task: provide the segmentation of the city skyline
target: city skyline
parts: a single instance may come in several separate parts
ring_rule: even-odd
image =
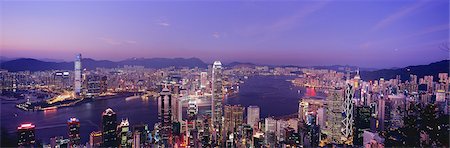
[[[120,147],[233,148],[355,147],[383,148],[388,147],[449,147],[450,115],[450,25],[449,0],[363,0],[324,0],[240,1],[118,0],[84,1],[6,1],[0,1],[0,147],[83,147],[87,148]]]
[[[439,48],[440,44],[448,42],[448,1],[398,1],[394,2],[380,1],[366,1],[362,2],[352,1],[317,1],[253,2],[178,2],[139,1],[127,2],[118,1],[98,2],[2,2],[2,31],[1,54],[6,57],[47,58],[73,61],[73,55],[80,52],[94,59],[116,61],[134,57],[154,58],[197,57],[206,62],[217,60],[228,62],[238,61],[260,64],[312,66],[310,65],[352,65],[371,68],[386,68],[425,64],[448,59],[448,52]]]

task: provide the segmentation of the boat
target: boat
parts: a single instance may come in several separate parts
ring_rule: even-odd
[[[136,96],[131,96],[126,98],[125,100],[127,101],[140,98],[142,97],[138,95]]]

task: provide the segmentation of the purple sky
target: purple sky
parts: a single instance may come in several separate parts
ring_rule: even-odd
[[[26,1],[0,1],[1,56],[60,59],[72,61],[77,53],[82,53],[84,57],[117,61],[133,57],[199,57],[207,63],[217,59],[227,62],[236,61],[267,64],[320,65],[345,64],[378,68],[400,67],[409,65],[424,64],[449,58],[449,52],[439,49],[440,43],[449,42],[449,0],[416,1],[402,0],[390,1],[348,0],[346,1],[284,1],[280,2],[270,1],[218,1],[214,2],[198,1],[173,1],[169,2],[153,1],[117,1],[73,2],[44,1],[40,2]]]

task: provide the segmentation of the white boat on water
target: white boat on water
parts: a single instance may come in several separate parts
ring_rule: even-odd
[[[136,96],[131,96],[124,99],[127,101],[137,99],[142,97],[138,95]]]

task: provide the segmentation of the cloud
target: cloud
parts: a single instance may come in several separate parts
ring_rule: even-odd
[[[288,30],[294,27],[306,17],[321,9],[329,2],[327,1],[321,1],[321,2],[310,5],[307,6],[300,9],[294,14],[288,17],[283,18],[281,19],[269,26],[268,27],[267,29],[274,31],[281,31]]]
[[[160,26],[166,27],[170,26],[170,24],[166,22],[161,22],[157,24]]]
[[[157,20],[156,19],[156,24],[163,27],[169,27],[171,25],[167,20],[166,18],[162,17],[160,18]]]
[[[450,31],[450,24],[440,24],[442,25],[437,25],[425,28],[419,31],[410,33],[402,36],[398,36],[391,38],[384,38],[379,40],[371,41],[367,41],[361,44],[360,43],[360,48],[364,49],[368,49],[374,46],[375,45],[382,45],[390,43],[393,43],[414,38],[435,33],[438,33],[444,31]]]
[[[443,31],[449,31],[450,29],[450,24],[440,24],[442,25],[433,26],[425,29],[419,32],[417,32],[413,34],[408,35],[407,37],[413,37],[420,36],[436,32]]]
[[[138,41],[130,40],[118,40],[106,37],[98,37],[97,39],[104,42],[105,43],[111,45],[116,45],[131,44],[136,44],[137,42]]]
[[[127,41],[126,42],[126,43],[131,44],[136,44],[138,42],[133,40],[129,40]]]
[[[219,32],[213,32],[212,35],[214,38],[220,38],[221,36]]]
[[[303,22],[309,16],[320,10],[326,6],[330,1],[326,0],[316,2],[305,5],[301,7],[295,12],[291,15],[290,16],[282,17],[275,21],[267,24],[255,24],[247,27],[235,32],[239,32],[241,34],[248,36],[254,36],[263,37],[262,41],[261,42],[265,41],[272,36],[277,34],[278,33],[287,31],[299,26],[299,24]]]
[[[382,20],[377,23],[372,29],[373,30],[377,30],[388,26],[398,20],[401,19],[409,14],[413,13],[413,12],[422,7],[426,4],[427,1],[421,0],[422,1],[418,1],[412,4],[402,8],[396,12],[386,17]]]

